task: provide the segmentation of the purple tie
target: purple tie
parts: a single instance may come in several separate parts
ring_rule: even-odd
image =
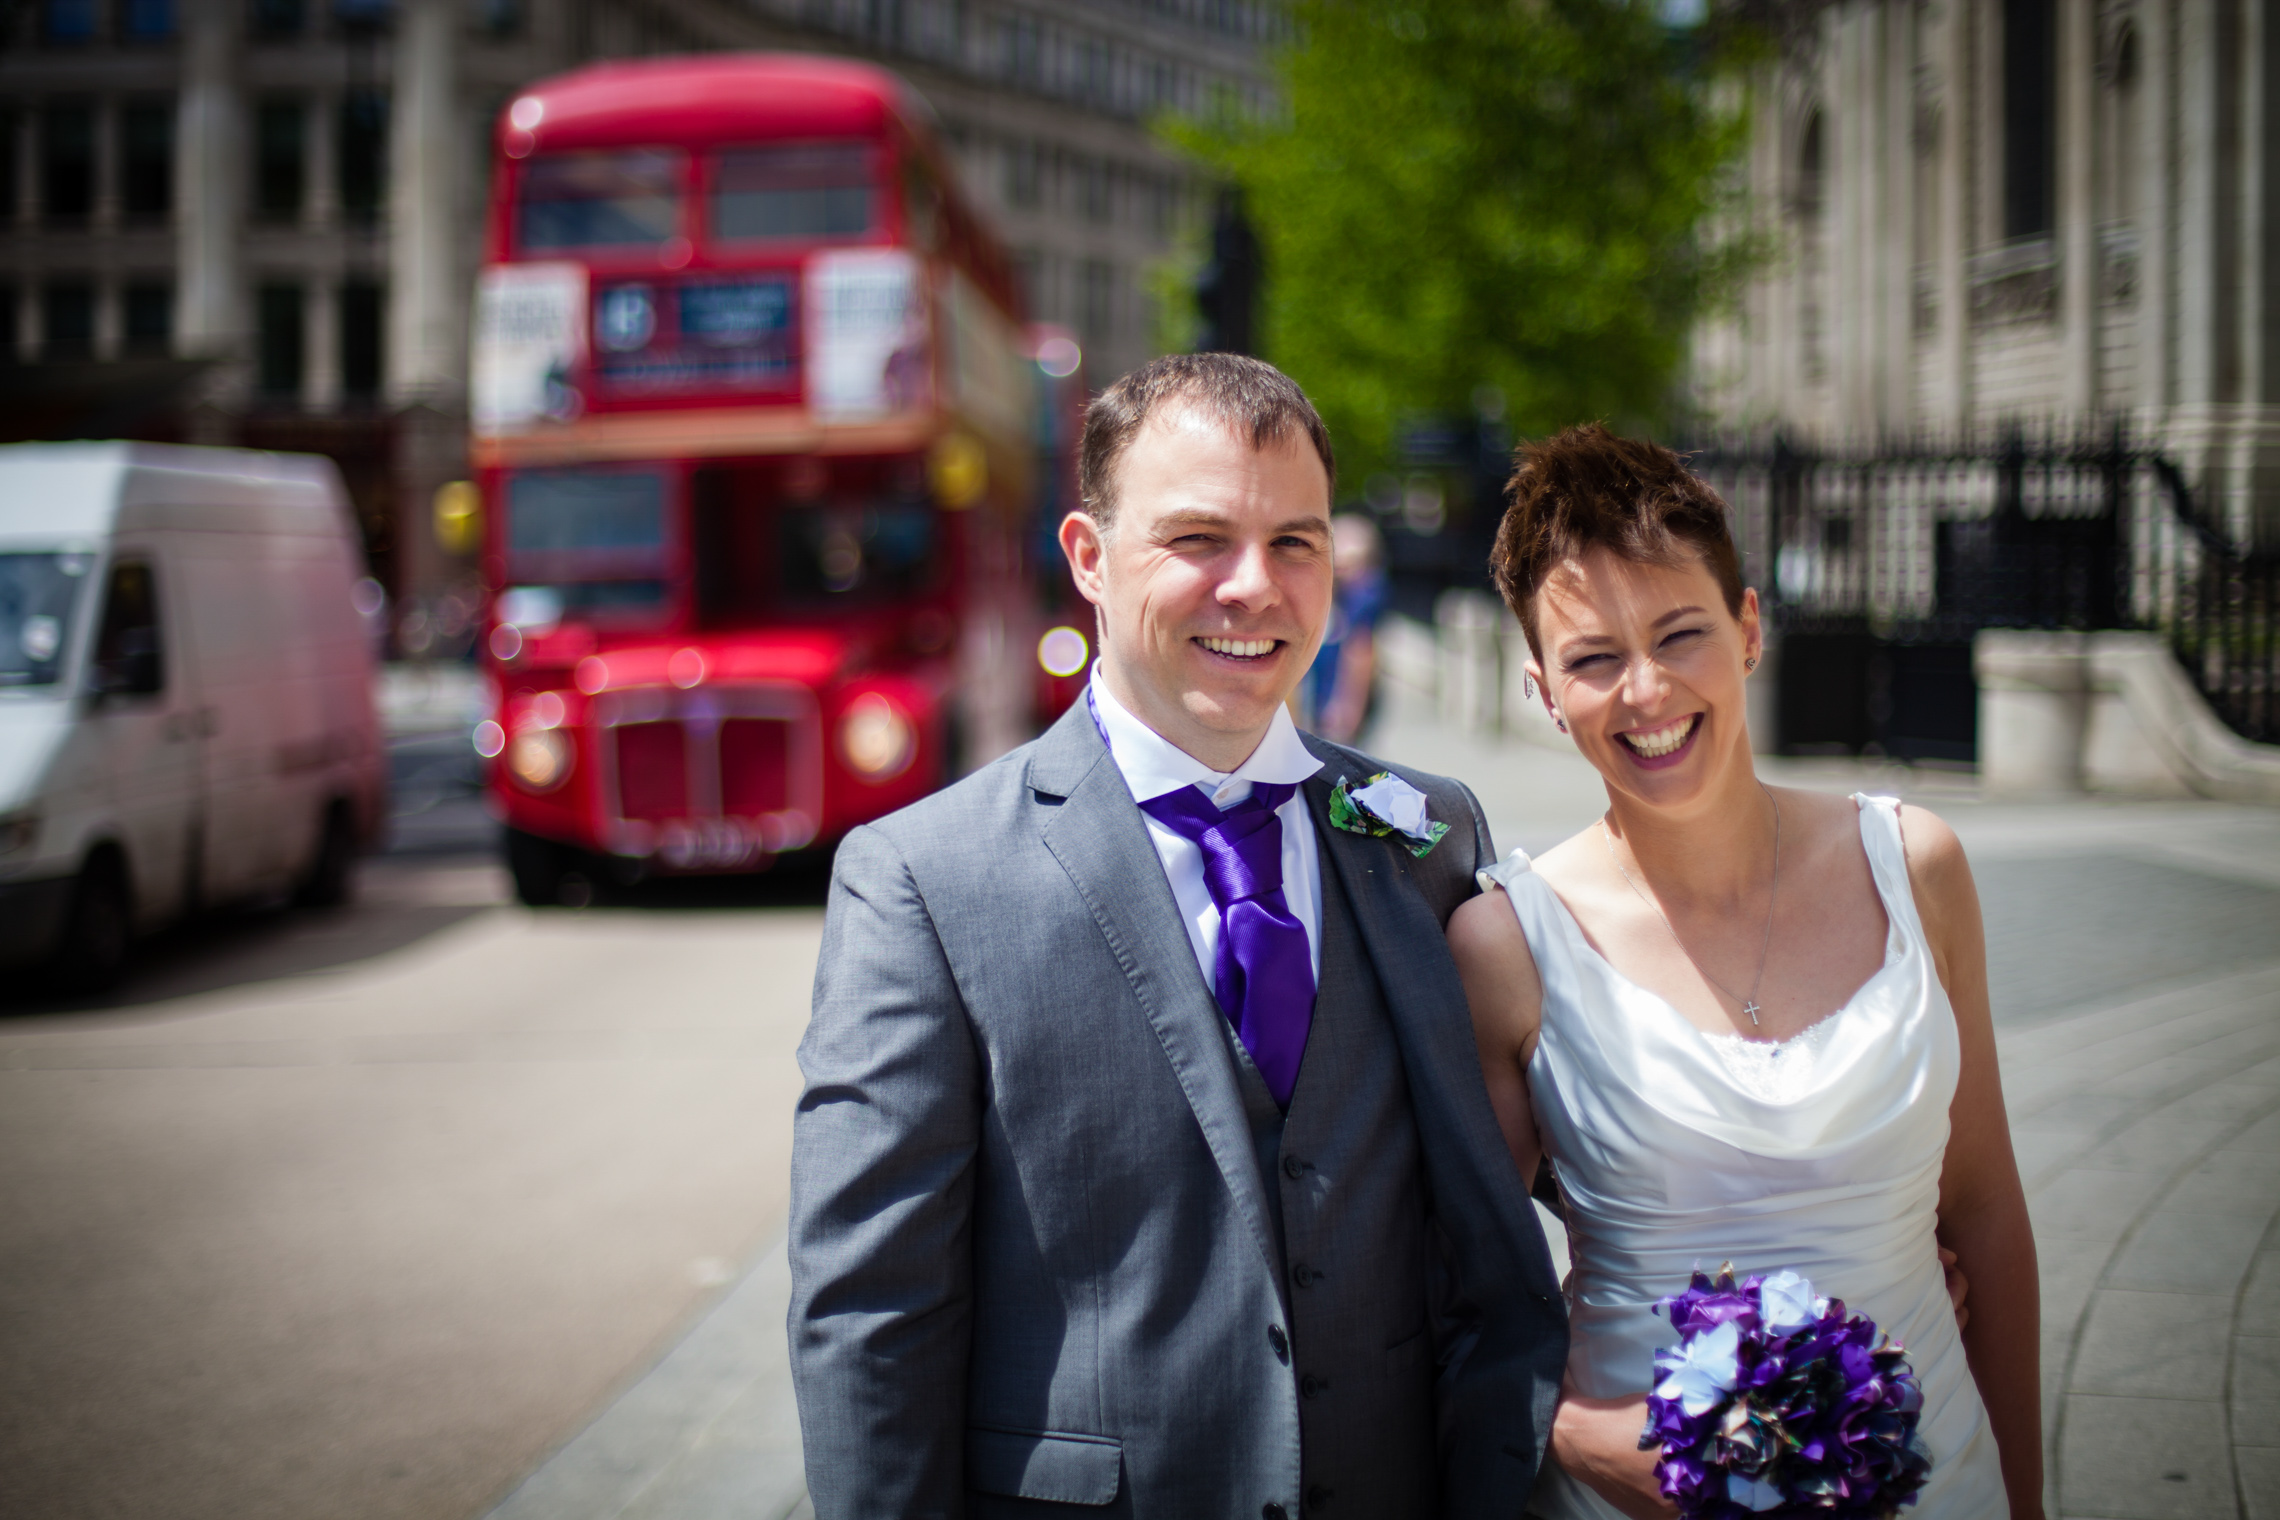
[[[1215,968],[1215,994],[1279,1108],[1287,1110],[1309,1034],[1316,987],[1307,932],[1290,910],[1283,888],[1279,808],[1297,790],[1293,784],[1254,784],[1250,798],[1223,812],[1191,785],[1139,803],[1143,812],[1199,846],[1203,854],[1206,886],[1222,919]]]

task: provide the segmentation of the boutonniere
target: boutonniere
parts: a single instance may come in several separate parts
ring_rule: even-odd
[[[1343,775],[1332,789],[1329,801],[1330,823],[1342,830],[1377,837],[1402,836],[1414,857],[1424,857],[1449,832],[1449,824],[1429,818],[1426,795],[1390,772],[1380,771],[1357,788]]]

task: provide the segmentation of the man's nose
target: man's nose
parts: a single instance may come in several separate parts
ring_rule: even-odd
[[[1279,587],[1275,581],[1271,556],[1266,545],[1250,545],[1239,549],[1218,587],[1218,600],[1224,605],[1238,605],[1254,610],[1273,604],[1279,597]]]

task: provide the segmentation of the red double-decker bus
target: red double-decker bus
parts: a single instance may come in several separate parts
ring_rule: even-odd
[[[529,902],[580,901],[614,876],[759,869],[905,803],[1029,735],[1072,686],[1052,673],[1080,651],[1048,626],[1036,518],[1061,481],[1073,343],[1024,329],[1008,259],[961,197],[920,102],[883,70],[816,57],[714,55],[596,66],[530,87],[503,112],[473,341],[471,412],[492,613],[485,640],[497,706],[478,732],[519,893]]]

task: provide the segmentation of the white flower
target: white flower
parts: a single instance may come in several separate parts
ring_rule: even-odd
[[[1754,1512],[1765,1512],[1786,1503],[1784,1494],[1776,1487],[1743,1474],[1727,1473],[1726,1479],[1728,1501],[1744,1506]]]
[[[1794,1271],[1784,1269],[1765,1277],[1760,1289],[1760,1316],[1767,1330],[1777,1334],[1784,1334],[1806,1326],[1819,1318],[1820,1308],[1810,1281]]]
[[[1730,1321],[1683,1343],[1677,1350],[1678,1361],[1655,1391],[1660,1398],[1679,1400],[1687,1416],[1699,1416],[1717,1405],[1732,1388],[1738,1375],[1739,1326]]]
[[[1397,776],[1389,773],[1379,779],[1350,793],[1353,800],[1401,833],[1414,837],[1424,835],[1428,820],[1428,802],[1424,794]]]

